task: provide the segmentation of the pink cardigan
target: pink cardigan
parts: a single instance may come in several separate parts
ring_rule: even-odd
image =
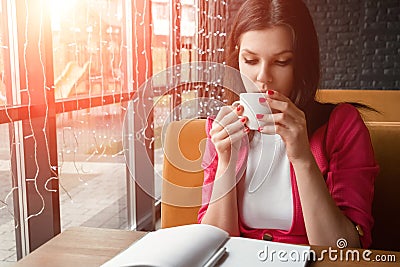
[[[371,243],[371,231],[373,224],[373,220],[371,212],[374,189],[374,181],[379,169],[374,157],[369,132],[356,108],[349,104],[340,104],[332,111],[328,123],[316,130],[310,139],[311,150],[325,180],[330,193],[337,205],[346,216],[356,225],[360,225],[365,235],[360,237],[363,248],[369,247]],[[241,236],[258,239],[262,239],[265,233],[271,235],[274,241],[287,243],[308,244],[301,205],[294,171],[292,166],[290,166],[293,198],[293,221],[290,230],[286,231],[274,229],[253,229],[246,226],[241,219],[239,213],[239,225]],[[208,138],[205,153],[203,158],[204,180],[202,192],[202,205],[198,214],[198,222],[200,223],[207,209],[210,200],[218,162],[217,154],[209,135],[213,119],[209,118],[206,124],[206,130]],[[242,173],[246,165],[248,145],[242,143],[236,168],[236,173]]]

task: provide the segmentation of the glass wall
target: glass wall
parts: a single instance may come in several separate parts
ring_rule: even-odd
[[[71,226],[85,226],[124,229],[128,227],[127,214],[127,193],[126,170],[122,142],[122,133],[123,119],[125,114],[123,105],[119,103],[92,108],[62,113],[57,116],[57,138],[60,190],[61,225],[62,230]],[[123,18],[124,6],[122,0],[97,1],[93,0],[77,1],[53,1],[51,10],[54,66],[55,98],[74,101],[83,97],[92,97],[118,94],[128,90],[124,83],[126,60],[122,55],[124,45],[123,41],[124,25]]]
[[[122,144],[122,127],[123,113],[120,105],[111,105],[59,114],[57,120],[58,159],[59,167],[61,222],[62,230],[72,226],[82,226],[121,229],[128,229],[127,212],[127,196],[126,167]]]
[[[17,189],[12,186],[12,179],[9,143],[9,129],[8,124],[0,124],[0,241],[0,262],[10,262],[16,261],[17,258],[16,253],[15,230],[13,194],[11,193]]]
[[[1,16],[0,23],[0,72],[1,76],[0,87],[0,108],[3,108],[6,103],[6,94],[5,77],[6,73],[5,72],[5,68],[4,63],[5,65],[7,61],[5,59],[6,56],[9,52],[5,34],[7,33],[6,28],[7,24],[6,23],[7,16],[5,12],[3,12],[3,4],[0,4],[0,18]]]
[[[162,138],[163,130],[165,130],[166,125],[168,125],[172,118],[172,96],[168,94],[162,96],[154,97],[154,161],[155,183],[155,196],[158,201],[161,197],[162,174],[163,166],[163,155]]]
[[[180,94],[174,87],[174,71],[165,71],[177,65],[191,62],[196,60],[196,28],[197,8],[194,0],[184,0],[180,1],[172,0],[152,0],[152,23],[153,27],[151,48],[152,52],[153,65],[153,73],[158,77],[152,80],[152,84],[154,92],[154,136],[155,144],[154,157],[155,175],[156,179],[155,184],[155,190],[156,198],[160,199],[163,158],[163,151],[161,141],[161,136],[171,119],[177,119],[173,116],[181,117],[180,109],[175,111],[173,109],[182,98],[182,102],[189,100],[192,94]],[[181,77],[188,81],[189,77]],[[187,116],[189,113],[184,111]]]
[[[132,64],[132,35],[127,34],[127,28],[142,32],[125,16],[133,14],[131,2],[122,0],[50,1],[51,6],[43,6],[46,2],[38,0],[28,2],[2,1],[0,7],[0,197],[0,265],[20,259],[63,230],[72,226],[83,226],[126,229],[136,223],[128,218],[129,213],[135,213],[135,201],[128,203],[128,193],[132,185],[131,176],[127,174],[127,168],[123,145],[123,123],[129,101],[135,91],[133,80],[126,75],[129,68],[130,76],[137,78],[135,85],[146,78],[138,71],[147,64]],[[129,59],[131,66],[127,67]]]
[[[18,190],[13,186],[13,182],[11,168],[10,151],[9,128],[9,124],[0,124],[0,241],[0,262],[12,262],[17,260],[16,251],[15,224],[13,191]],[[5,9],[5,4],[1,2],[0,7],[0,78],[0,109],[6,109],[7,103],[6,84],[10,74],[5,69],[10,69],[8,57],[9,53],[9,50],[7,34],[7,13]]]
[[[55,95],[56,99],[73,97],[98,95],[121,92],[123,86],[125,60],[122,56],[123,48],[123,0],[98,1],[94,0],[86,0],[82,1],[74,0],[69,1],[51,0],[52,35],[53,41],[54,63]]]

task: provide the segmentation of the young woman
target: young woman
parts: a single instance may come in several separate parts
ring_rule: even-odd
[[[203,162],[204,171],[203,204],[199,211],[198,219],[200,223],[211,224],[221,228],[233,235],[291,243],[334,246],[339,239],[345,238],[349,247],[368,247],[371,243],[373,186],[378,167],[375,160],[368,130],[355,107],[349,104],[327,105],[319,103],[314,99],[319,81],[320,66],[318,41],[313,21],[305,4],[300,0],[248,0],[241,7],[234,22],[227,49],[227,63],[238,70],[256,84],[259,92],[266,94],[258,100],[273,109],[273,114],[258,114],[257,118],[268,125],[251,132],[246,126],[247,117],[242,117],[243,106],[227,106],[222,108],[216,117],[207,119],[208,142]]]

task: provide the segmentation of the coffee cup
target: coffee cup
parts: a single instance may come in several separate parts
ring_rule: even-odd
[[[254,130],[258,130],[258,128],[265,125],[265,123],[256,118],[256,114],[272,114],[271,109],[266,105],[260,103],[259,98],[265,98],[265,93],[240,93],[240,100],[233,103],[233,105],[240,104],[244,108],[242,115],[248,118],[246,125],[249,129]]]

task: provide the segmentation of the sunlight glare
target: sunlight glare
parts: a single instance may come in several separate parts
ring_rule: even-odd
[[[75,6],[77,2],[77,0],[67,0],[69,1],[61,0],[50,0],[50,4],[52,27],[53,31],[59,31],[60,29],[60,25],[62,17],[63,16],[67,16],[65,15],[70,14],[70,12]]]

